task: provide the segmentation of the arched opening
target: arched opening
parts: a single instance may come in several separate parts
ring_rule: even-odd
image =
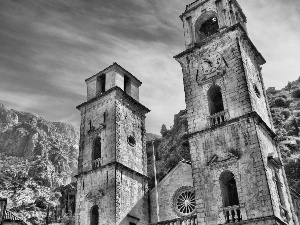
[[[100,76],[97,79],[96,87],[97,95],[100,95],[106,91],[106,75],[104,74]]]
[[[208,37],[218,32],[219,27],[218,22],[218,21],[217,17],[213,17],[203,23],[200,28],[200,32],[201,32],[207,36],[205,37]]]
[[[213,11],[209,11],[207,12],[198,18],[195,24],[196,42],[198,42],[218,32],[219,30],[219,25],[218,20],[217,13]]]
[[[215,85],[209,89],[207,94],[208,96],[208,100],[210,115],[213,115],[220,112],[224,111],[224,108],[222,96],[221,89],[219,86]]]
[[[90,222],[91,221],[90,225],[98,225],[99,221],[99,207],[96,205],[92,207],[91,212],[91,218]]]
[[[233,173],[228,171],[226,171],[222,173],[220,177],[220,185],[222,194],[223,204],[224,207],[233,206],[239,205],[239,201],[238,194],[237,190],[236,183]]]
[[[101,139],[102,138],[98,137],[94,140],[93,149],[92,161],[93,160],[95,160],[101,158]]]
[[[125,75],[124,76],[124,92],[129,95],[132,93],[130,93],[131,91],[131,81],[129,77]]]

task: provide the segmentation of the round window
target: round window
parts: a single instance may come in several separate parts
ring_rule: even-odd
[[[130,146],[135,146],[136,145],[136,141],[134,137],[131,135],[129,137],[128,135],[128,140],[127,140]]]
[[[181,187],[183,188],[179,188],[175,193],[173,197],[173,207],[176,213],[180,216],[188,216],[194,214],[196,209],[196,203],[194,189],[191,187]]]

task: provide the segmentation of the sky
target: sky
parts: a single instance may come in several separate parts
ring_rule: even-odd
[[[183,13],[187,4],[194,0],[0,0],[0,103],[4,104],[6,108],[32,112],[50,121],[59,121],[69,123],[79,127],[80,119],[79,111],[74,107],[86,101],[86,85],[84,80],[116,62],[134,75],[143,82],[140,91],[140,102],[152,111],[147,115],[146,124],[147,132],[159,134],[162,124],[166,124],[168,128],[173,125],[174,114],[185,108],[184,94],[181,67],[172,57],[185,50],[182,23],[178,15]],[[249,36],[257,48],[265,58],[267,62],[263,67],[263,76],[266,87],[275,87],[280,90],[290,81],[296,80],[300,75],[300,0],[238,0],[248,19],[248,28]]]

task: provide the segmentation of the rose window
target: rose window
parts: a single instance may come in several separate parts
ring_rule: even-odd
[[[176,191],[173,197],[173,203],[174,209],[177,214],[181,216],[187,216],[191,215],[195,212],[196,206],[195,195],[194,191],[192,187],[182,187]]]

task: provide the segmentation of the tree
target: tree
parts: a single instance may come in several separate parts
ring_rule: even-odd
[[[292,83],[290,82],[289,81],[286,88],[289,90],[290,93],[290,89],[292,88]]]
[[[162,137],[165,137],[167,135],[168,131],[165,124],[163,124],[161,128],[160,134],[161,132]]]

